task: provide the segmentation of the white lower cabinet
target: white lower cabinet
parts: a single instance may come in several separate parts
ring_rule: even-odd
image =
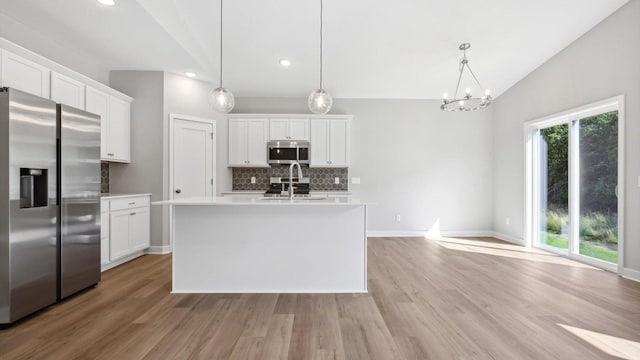
[[[103,265],[103,270],[117,265],[139,255],[150,246],[150,196],[136,196],[130,197],[113,199],[109,201],[108,226],[108,263]]]
[[[101,266],[107,265],[110,261],[110,249],[109,234],[110,227],[109,204],[109,200],[102,200],[101,203]]]

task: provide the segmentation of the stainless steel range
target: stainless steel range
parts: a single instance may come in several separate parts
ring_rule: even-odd
[[[270,177],[270,185],[269,189],[265,193],[265,197],[284,197],[288,196],[289,184],[289,177]],[[310,177],[293,177],[292,181],[294,193],[294,195],[300,196],[301,195],[309,195],[310,183]]]

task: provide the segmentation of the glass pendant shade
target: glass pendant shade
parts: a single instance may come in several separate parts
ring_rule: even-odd
[[[235,103],[233,94],[225,88],[219,87],[214,89],[209,92],[208,100],[210,105],[217,111],[221,113],[229,113],[234,107]]]
[[[331,96],[328,92],[323,89],[317,89],[310,94],[308,98],[308,106],[311,112],[317,114],[325,114],[329,112],[332,106],[333,101]]]

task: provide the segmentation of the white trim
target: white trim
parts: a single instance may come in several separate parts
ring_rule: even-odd
[[[640,271],[628,268],[624,268],[621,274],[622,277],[638,282],[640,282]]]
[[[438,235],[442,237],[492,237],[497,239],[524,246],[524,242],[522,239],[512,236],[488,230],[478,230],[472,231],[466,230],[460,231],[452,230],[450,231],[441,231]],[[422,231],[418,230],[376,230],[367,232],[367,237],[428,237],[431,235],[425,230]]]
[[[169,113],[169,134],[168,155],[169,159],[168,164],[168,192],[165,197],[169,200],[174,200],[174,178],[173,174],[174,170],[174,128],[176,119],[208,124],[212,125],[214,137],[212,147],[212,176],[214,180],[214,183],[212,191],[212,197],[216,197],[217,175],[216,167],[217,147],[217,127],[216,120],[181,114],[177,113]],[[168,207],[169,217],[168,225],[169,235],[169,250],[167,253],[172,251],[174,238],[173,220],[173,206]]]
[[[262,294],[291,293],[316,294],[314,293],[322,294],[345,293],[343,294],[358,293],[368,293],[368,290],[357,289],[349,290],[311,290],[307,289],[299,290],[301,289],[293,290],[289,289],[285,290],[275,290],[271,289],[267,290],[261,289],[258,290],[254,289],[247,289],[239,290],[234,290],[205,291],[199,290],[172,290],[171,293],[174,294],[233,294],[239,293],[242,294]]]
[[[141,256],[145,255],[144,251],[142,250],[135,253],[129,255],[125,257],[118,259],[106,264],[101,266],[101,272],[105,271],[123,264]]]
[[[524,239],[501,233],[493,231],[493,237],[497,238],[497,239],[509,242],[518,245],[526,247],[526,243]]]
[[[171,246],[169,245],[165,245],[161,246],[151,246],[145,250],[145,254],[167,254],[171,253]]]

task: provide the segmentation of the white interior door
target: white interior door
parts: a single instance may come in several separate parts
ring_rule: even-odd
[[[215,175],[214,170],[215,148],[215,131],[212,123],[194,121],[176,118],[174,122],[173,171],[173,195],[174,199],[194,197],[209,197],[215,194]]]

